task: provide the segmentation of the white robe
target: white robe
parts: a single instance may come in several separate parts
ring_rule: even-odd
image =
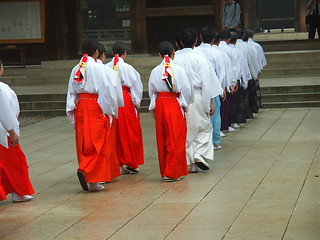
[[[240,80],[241,78],[241,69],[240,60],[238,55],[235,51],[235,50],[230,47],[225,41],[221,41],[219,44],[219,48],[223,51],[228,54],[231,59],[232,63],[232,67],[234,74],[234,76],[236,80]],[[236,83],[235,81],[234,86]]]
[[[231,44],[227,45],[232,48],[238,56],[239,61],[241,69],[241,86],[245,89],[246,89],[248,85],[248,81],[252,78],[249,67],[248,62],[248,61],[245,54],[240,49],[236,47],[236,45]]]
[[[74,125],[75,123],[74,114],[76,106],[80,93],[85,93],[98,94],[98,103],[104,114],[107,115],[117,117],[118,113],[118,107],[123,107],[123,99],[121,87],[120,83],[117,81],[118,77],[113,70],[101,64],[98,64],[93,58],[89,56],[86,67],[86,74],[85,78],[81,83],[77,83],[74,79],[75,73],[78,69],[78,65],[73,68],[70,75],[68,89],[66,108],[66,112],[69,118],[70,122]]]
[[[174,83],[174,92],[180,92],[178,100],[180,106],[186,108],[194,101],[193,87],[191,82],[189,81],[185,70],[176,64],[171,60],[171,75],[173,79]],[[150,100],[149,111],[156,109],[156,100],[158,92],[170,92],[168,87],[166,83],[162,79],[162,75],[164,72],[164,59],[161,64],[155,67],[151,72],[149,79],[148,88]]]
[[[202,55],[207,59],[210,71],[212,72],[212,76],[211,81],[213,81],[213,87],[220,90],[220,94],[218,95],[223,95],[223,91],[222,82],[224,81],[225,75],[225,69],[221,67],[222,59],[221,55],[216,54],[216,53],[213,49],[210,44],[206,43],[203,43],[198,47],[195,49],[203,54]]]
[[[189,110],[186,115],[187,125],[187,161],[188,165],[194,164],[194,155],[199,154],[206,160],[214,160],[214,151],[212,141],[212,127],[209,115],[211,98],[220,94],[220,90],[212,88],[212,82],[210,82],[210,71],[206,59],[199,55],[192,48],[186,48],[179,51],[179,53],[175,58],[175,63],[182,67],[186,70],[189,80],[193,84],[194,90],[194,103],[189,105]]]
[[[223,51],[216,45],[212,45],[211,47],[216,53],[221,54],[222,60],[222,67],[220,68],[224,68],[225,76],[225,78],[222,84],[223,84],[222,87],[224,89],[229,89],[231,85],[232,87],[236,81],[232,68],[232,63],[231,59],[228,54]]]
[[[202,89],[202,104],[204,110],[208,113],[210,112],[210,99],[220,94],[220,89],[215,89],[212,85],[212,81],[210,81],[210,73],[208,65],[206,59],[196,53],[193,49],[189,48],[185,48],[180,50],[178,55],[175,56],[174,63],[175,63],[185,69],[190,82],[192,83],[194,88],[198,88]]]
[[[256,48],[257,52],[258,52],[258,56],[261,62],[262,67],[268,66],[267,65],[267,63],[263,48],[261,48],[263,47],[252,39],[250,37],[248,40],[248,44]]]
[[[130,88],[130,93],[132,100],[133,104],[138,108],[140,108],[141,101],[143,92],[143,86],[140,75],[132,66],[124,62],[124,61],[120,56],[119,59],[118,64],[118,68],[119,69],[115,70],[119,77],[120,78],[121,86],[126,86]],[[107,67],[112,68],[114,60],[114,57],[110,62],[106,64]]]
[[[249,45],[248,43],[240,39],[238,39],[236,45],[239,48],[244,52],[248,60],[249,68],[253,79],[258,79],[259,72],[261,71],[262,67],[261,63],[258,59],[258,54],[256,50],[250,46]]]
[[[19,133],[19,123],[17,118],[18,118],[20,110],[19,105],[19,103],[17,97],[15,93],[7,84],[0,82],[0,137],[0,144],[6,148],[8,148],[8,141],[7,139],[8,135],[7,131],[14,129],[14,130],[18,135]]]

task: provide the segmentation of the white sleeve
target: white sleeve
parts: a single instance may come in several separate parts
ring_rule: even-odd
[[[156,68],[152,70],[149,79],[148,85],[149,99],[150,97],[149,111],[154,110],[156,107],[156,102],[157,92],[156,88],[154,84],[154,80],[155,82],[157,78],[157,70]]]
[[[100,70],[95,72],[95,74],[99,74],[98,72],[102,73],[99,77],[100,81],[96,83],[99,85],[97,86],[96,86],[98,90],[98,102],[101,107],[104,114],[113,116],[118,117],[118,107],[122,107],[123,105],[123,98],[121,84],[118,77],[114,71],[110,68],[106,66],[101,66]]]
[[[17,117],[14,111],[11,106],[10,101],[7,97],[5,91],[5,90],[0,88],[0,121],[3,127],[8,131],[19,127],[19,123],[17,119]]]
[[[210,111],[210,99],[213,98],[213,92],[211,88],[212,86],[212,81],[211,83],[210,78],[212,75],[210,72],[208,65],[206,60],[202,58],[204,60],[200,60],[199,63],[199,72],[200,76],[199,76],[202,81],[202,87],[201,85],[202,91],[202,101],[204,109],[208,114]]]
[[[127,83],[129,88],[130,88],[130,92],[132,99],[133,104],[138,108],[140,107],[143,91],[143,86],[140,75],[131,65],[127,64],[127,66],[126,71],[121,71],[121,76],[125,83]]]
[[[185,71],[181,68],[181,71],[180,69],[177,71],[175,73],[176,78],[180,81],[178,81],[178,86],[177,91],[180,92],[179,98],[178,100],[181,107],[185,107],[187,108],[190,104],[194,102],[194,89],[192,84],[189,80],[187,75]]]
[[[73,84],[74,81],[75,67],[71,72],[69,80],[67,96],[66,107],[66,113],[69,119],[70,123],[74,126],[75,122],[74,117],[74,113],[76,106],[76,105],[78,98],[78,93],[75,92]]]

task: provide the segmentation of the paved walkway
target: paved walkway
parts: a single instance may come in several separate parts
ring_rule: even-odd
[[[145,165],[141,166],[141,174],[121,176],[111,183],[105,185],[106,191],[85,194],[81,189],[75,173],[77,166],[75,151],[73,130],[65,117],[57,117],[22,128],[22,147],[29,161],[31,178],[37,193],[31,202],[13,204],[9,199],[0,203],[0,239],[20,239],[40,240],[55,239],[68,239],[157,240],[193,240],[197,239],[210,240],[320,240],[320,219],[319,215],[320,191],[320,146],[320,108],[300,108],[298,109],[267,109],[262,111],[240,129],[223,139],[222,150],[215,151],[215,160],[211,165],[210,171],[189,175],[179,182],[171,183],[163,182],[159,175],[155,138],[154,124],[149,114],[141,114],[145,148]]]

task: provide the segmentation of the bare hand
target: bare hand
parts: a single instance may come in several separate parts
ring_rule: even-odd
[[[11,131],[8,131],[10,138],[12,147],[13,146],[14,146],[18,144],[19,144],[19,138],[20,138],[18,134],[16,134],[14,130],[9,130]]]
[[[215,111],[214,106],[212,99],[210,101],[210,113],[209,111],[210,116],[214,114],[214,109]]]

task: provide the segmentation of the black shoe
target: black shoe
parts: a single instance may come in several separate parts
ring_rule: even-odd
[[[89,191],[89,189],[86,181],[85,180],[85,176],[83,172],[79,171],[78,170],[77,175],[81,186],[84,191]]]
[[[130,172],[132,174],[134,174],[139,173],[139,169],[138,168],[136,169],[133,168],[125,165],[123,165],[123,168]]]

